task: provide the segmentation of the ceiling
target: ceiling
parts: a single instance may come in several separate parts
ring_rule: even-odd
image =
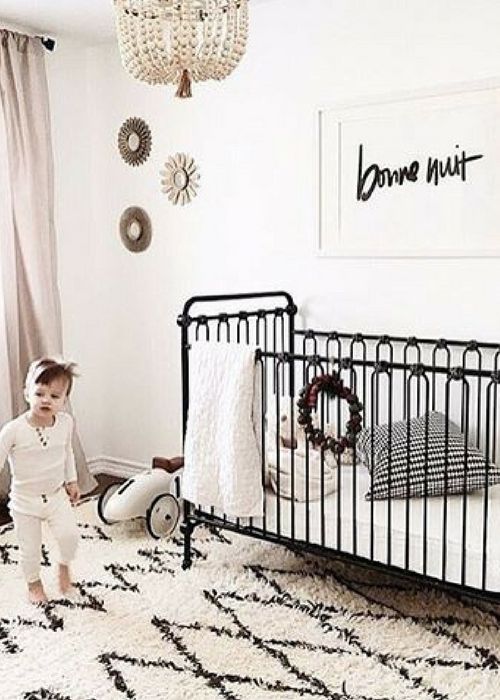
[[[114,40],[115,34],[113,0],[0,0],[0,26],[7,25],[11,28],[24,30],[30,33],[50,36],[56,39],[60,37],[70,37],[88,43],[97,43]],[[251,0],[253,6],[270,0]]]
[[[87,43],[97,43],[111,40],[115,37],[113,0],[0,0],[0,26],[8,26],[12,28],[23,29],[31,33],[47,35],[56,38],[65,36],[75,38]]]

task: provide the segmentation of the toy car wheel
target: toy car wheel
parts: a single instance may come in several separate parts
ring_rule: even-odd
[[[154,499],[146,513],[146,526],[149,533],[154,539],[158,539],[170,536],[176,528],[180,515],[180,508],[178,500],[172,494],[161,494]]]
[[[121,484],[119,483],[109,484],[105,489],[100,495],[97,504],[97,512],[99,517],[102,522],[108,525],[112,524],[115,521],[108,520],[104,514],[106,505],[109,500],[114,493],[120,488]]]

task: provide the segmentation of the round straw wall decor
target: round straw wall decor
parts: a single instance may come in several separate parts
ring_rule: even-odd
[[[141,252],[147,249],[151,243],[152,233],[151,221],[146,211],[138,206],[131,206],[124,210],[121,216],[119,226],[120,236],[123,243],[128,250],[132,252]]]
[[[183,153],[178,153],[174,156],[170,156],[165,164],[165,170],[161,171],[162,179],[162,192],[166,193],[170,201],[174,204],[179,204],[183,205],[189,203],[196,196],[200,177],[197,166],[193,158],[187,154]]]
[[[137,166],[145,162],[150,155],[152,142],[151,133],[149,126],[142,118],[132,117],[126,120],[120,128],[118,135],[118,149],[124,161],[130,165]]]

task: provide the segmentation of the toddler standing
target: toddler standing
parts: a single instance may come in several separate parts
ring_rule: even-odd
[[[25,396],[29,410],[5,424],[0,432],[0,471],[8,457],[11,473],[11,488],[9,496],[9,508],[19,544],[20,561],[27,584],[29,600],[34,603],[43,603],[48,601],[40,576],[42,533],[42,521],[47,523],[59,547],[59,586],[62,593],[68,593],[72,586],[69,566],[75,555],[79,538],[78,529],[71,505],[78,502],[80,495],[77,483],[75,463],[72,447],[73,418],[63,410],[66,399],[70,392],[75,374],[75,364],[42,357],[30,365],[25,382]]]

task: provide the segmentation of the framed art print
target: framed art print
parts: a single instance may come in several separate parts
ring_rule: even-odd
[[[473,89],[383,101],[379,103],[349,106],[341,109],[320,109],[318,116],[319,174],[319,254],[329,256],[380,257],[439,257],[500,256],[500,87]]]

